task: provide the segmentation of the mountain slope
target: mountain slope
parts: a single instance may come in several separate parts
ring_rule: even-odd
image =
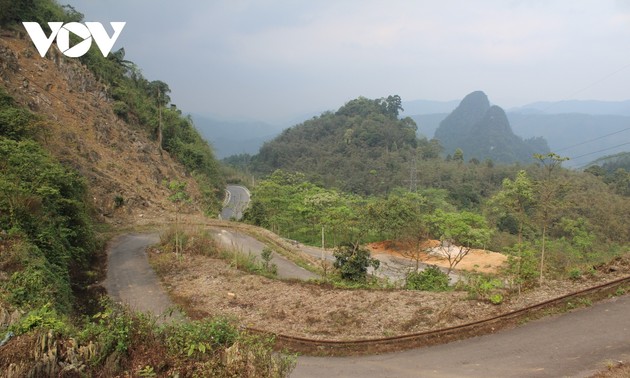
[[[211,143],[219,159],[234,155],[246,153],[251,154],[256,154],[264,142],[272,139],[280,133],[281,127],[268,124],[264,122],[256,121],[228,121],[215,119],[200,115],[192,115],[197,128],[205,139]]]
[[[303,172],[312,180],[328,187],[334,187],[356,193],[384,193],[390,188],[401,185],[402,176],[408,177],[408,167],[402,165],[411,160],[412,153],[421,141],[416,138],[416,125],[410,118],[398,119],[398,104],[389,103],[384,99],[373,100],[361,97],[347,103],[334,113],[329,112],[283,131],[278,137],[264,144],[259,153],[253,159],[254,170],[260,174],[268,174],[277,169]]]
[[[534,153],[548,153],[549,149],[545,141],[540,138],[536,138],[526,141],[514,134],[504,110],[497,106],[491,106],[487,97],[482,91],[476,91],[466,96],[461,102],[458,107],[445,118],[435,132],[435,138],[439,140],[447,154],[453,154],[457,148],[463,150],[465,158],[483,160],[489,159],[503,163],[530,162]]]
[[[163,180],[179,180],[187,183],[188,190],[195,200],[202,196],[194,179],[185,175],[186,170],[167,153],[159,149],[156,143],[150,139],[145,130],[138,126],[131,126],[114,113],[114,101],[108,94],[108,87],[98,81],[92,73],[75,59],[66,58],[53,47],[45,59],[40,57],[29,40],[19,38],[22,34],[4,30],[0,43],[0,70],[1,84],[17,103],[27,107],[40,118],[40,129],[37,134],[41,144],[63,163],[74,168],[87,179],[90,196],[99,215],[104,219],[112,217],[138,220],[142,218],[158,217],[173,210],[173,204],[168,200],[169,192],[163,184]]]

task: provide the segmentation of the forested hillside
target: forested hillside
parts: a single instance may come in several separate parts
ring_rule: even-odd
[[[245,366],[227,365],[221,358],[223,351],[242,339],[240,332],[231,321],[213,318],[158,327],[154,318],[133,313],[108,299],[99,283],[104,279],[105,264],[103,230],[110,235],[146,222],[169,222],[180,211],[216,215],[224,186],[223,173],[210,148],[193,126],[191,119],[169,104],[169,87],[165,82],[147,80],[132,62],[125,61],[123,48],[104,58],[94,45],[89,53],[80,59],[67,58],[53,45],[45,58],[40,57],[19,21],[81,21],[82,15],[72,7],[62,7],[52,0],[0,2],[0,333],[0,376],[165,376],[184,374],[207,376],[241,376]],[[240,347],[244,354],[259,356],[258,367],[274,364],[269,342],[247,336],[247,344]],[[176,209],[173,201],[184,197],[192,199]]]
[[[252,169],[261,174],[268,174],[277,169],[304,172],[310,180],[328,187],[335,187],[341,190],[354,193],[384,193],[396,186],[400,186],[403,180],[409,177],[410,165],[418,151],[427,156],[438,156],[438,147],[424,139],[420,141],[416,136],[417,125],[410,118],[398,119],[401,104],[399,96],[391,96],[387,98],[373,100],[361,97],[347,103],[334,113],[329,112],[283,131],[281,135],[271,141],[264,144],[260,151],[252,160]]]
[[[412,138],[413,122],[408,119],[399,120],[386,110],[388,101],[359,98],[348,103],[335,113],[328,113],[287,130],[281,136],[265,145],[258,156],[235,156],[231,161],[242,169],[254,168],[262,177],[252,189],[252,203],[245,215],[246,221],[268,228],[286,237],[317,245],[321,244],[323,233],[328,247],[350,243],[354,245],[384,239],[395,240],[406,245],[418,245],[422,240],[436,239],[455,244],[488,248],[509,255],[510,266],[505,274],[519,287],[530,286],[546,277],[580,276],[597,264],[628,252],[630,222],[625,215],[630,209],[628,172],[619,168],[613,177],[600,167],[582,173],[563,168],[566,158],[554,153],[533,153],[548,150],[543,139],[527,144],[513,134],[502,109],[490,105],[484,93],[475,93],[444,123],[447,134],[461,129],[462,135],[485,135],[486,142],[496,146],[493,157],[515,162],[511,164],[498,164],[492,159],[481,160],[458,148],[444,159],[439,141]],[[466,147],[478,146],[474,140],[466,140]],[[530,164],[518,163],[517,154]]]

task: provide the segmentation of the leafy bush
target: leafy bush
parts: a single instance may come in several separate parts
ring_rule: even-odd
[[[270,262],[273,256],[273,251],[270,247],[266,247],[262,249],[261,256],[262,262],[261,264],[263,269],[268,273],[274,276],[277,275],[277,265]]]
[[[61,334],[66,333],[68,330],[67,320],[58,314],[56,310],[49,303],[39,308],[31,311],[21,318],[19,322],[10,328],[18,335],[24,334],[35,329],[41,329],[45,331],[51,331]]]
[[[502,303],[504,298],[500,290],[503,289],[503,283],[500,279],[482,274],[476,273],[467,276],[466,279],[465,287],[471,299],[475,299],[486,300],[494,304],[498,304]]]
[[[349,243],[340,245],[333,253],[336,260],[333,265],[339,272],[342,279],[355,282],[365,281],[368,269],[371,265],[375,270],[379,267],[380,263],[377,259],[371,258],[370,251],[357,245]]]
[[[14,100],[5,90],[6,89],[0,87],[0,136],[15,140],[21,140],[27,138],[32,137],[35,131],[33,125],[37,118],[35,115],[28,110],[17,105]]]
[[[436,291],[436,292],[449,290],[449,278],[447,274],[442,271],[439,267],[432,265],[419,272],[412,272],[407,275],[406,278],[405,288],[411,290]]]
[[[169,326],[165,331],[166,337],[166,344],[168,348],[172,353],[200,359],[205,353],[210,353],[220,347],[229,347],[236,341],[239,335],[238,331],[232,323],[225,319],[221,318],[211,320],[193,321]]]
[[[71,308],[70,280],[84,269],[97,245],[86,205],[87,187],[77,173],[63,167],[52,158],[36,143],[28,140],[16,141],[0,137],[0,190],[3,194],[0,198],[0,223],[13,240],[12,253],[0,257],[0,263],[8,265],[11,278],[8,283],[3,284],[5,295],[10,303],[20,307],[33,308],[49,303],[62,313],[67,313]]]

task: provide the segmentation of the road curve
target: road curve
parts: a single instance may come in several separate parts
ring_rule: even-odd
[[[248,205],[250,200],[250,193],[246,187],[237,185],[229,185],[226,187],[227,197],[227,202],[224,206],[220,215],[220,219],[227,220],[233,219],[238,220],[242,219],[244,211]]]
[[[159,316],[161,320],[172,318],[180,318],[180,313],[172,312],[174,305],[162,287],[159,279],[149,264],[145,250],[148,246],[158,243],[160,239],[158,232],[150,234],[130,234],[122,235],[112,240],[108,246],[108,267],[104,286],[110,296],[114,301],[129,305],[133,309],[140,312],[147,312]]]
[[[218,228],[210,228],[209,230],[215,240],[225,248],[237,250],[247,254],[249,253],[261,260],[261,252],[267,246],[253,237],[238,231]],[[277,253],[273,253],[271,263],[277,265],[277,274],[278,278],[289,279],[297,279],[302,280],[317,279],[321,277],[297,265],[292,261]]]
[[[374,356],[330,358],[314,357],[300,357],[292,377],[416,377],[587,377],[606,367],[606,361],[630,361],[630,294],[598,303],[590,307],[561,315],[534,321],[523,326],[494,334],[432,347]]]
[[[292,377],[490,377],[586,377],[605,367],[605,361],[630,361],[630,294],[598,303],[588,308],[561,315],[532,322],[521,327],[489,335],[432,347],[374,356],[332,358],[300,357]],[[128,304],[135,310],[161,315],[168,311],[173,305],[147,261],[145,250],[147,246],[159,241],[159,234],[129,234],[120,236],[111,241],[108,247],[108,271],[104,286],[114,300]],[[175,318],[182,316],[175,312]]]

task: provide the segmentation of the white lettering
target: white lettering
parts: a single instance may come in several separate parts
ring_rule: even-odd
[[[87,22],[85,23],[96,43],[105,58],[108,55],[123,29],[127,22],[109,22],[114,32],[111,38],[110,38],[102,24],[97,22]]]
[[[59,48],[64,55],[75,58],[80,57],[89,52],[93,38],[104,57],[108,55],[127,22],[109,22],[114,32],[110,37],[101,23],[97,22],[87,22],[83,24],[75,22],[64,24],[61,22],[48,22],[51,32],[50,36],[46,36],[41,26],[35,22],[23,22],[24,26],[40,55],[44,57],[55,39]],[[70,46],[70,32],[83,40],[70,48]]]
[[[53,41],[57,35],[63,24],[62,22],[47,22],[51,30],[51,34],[48,38],[39,24],[35,22],[23,22],[23,24],[40,55],[44,57],[46,53],[52,44]]]

